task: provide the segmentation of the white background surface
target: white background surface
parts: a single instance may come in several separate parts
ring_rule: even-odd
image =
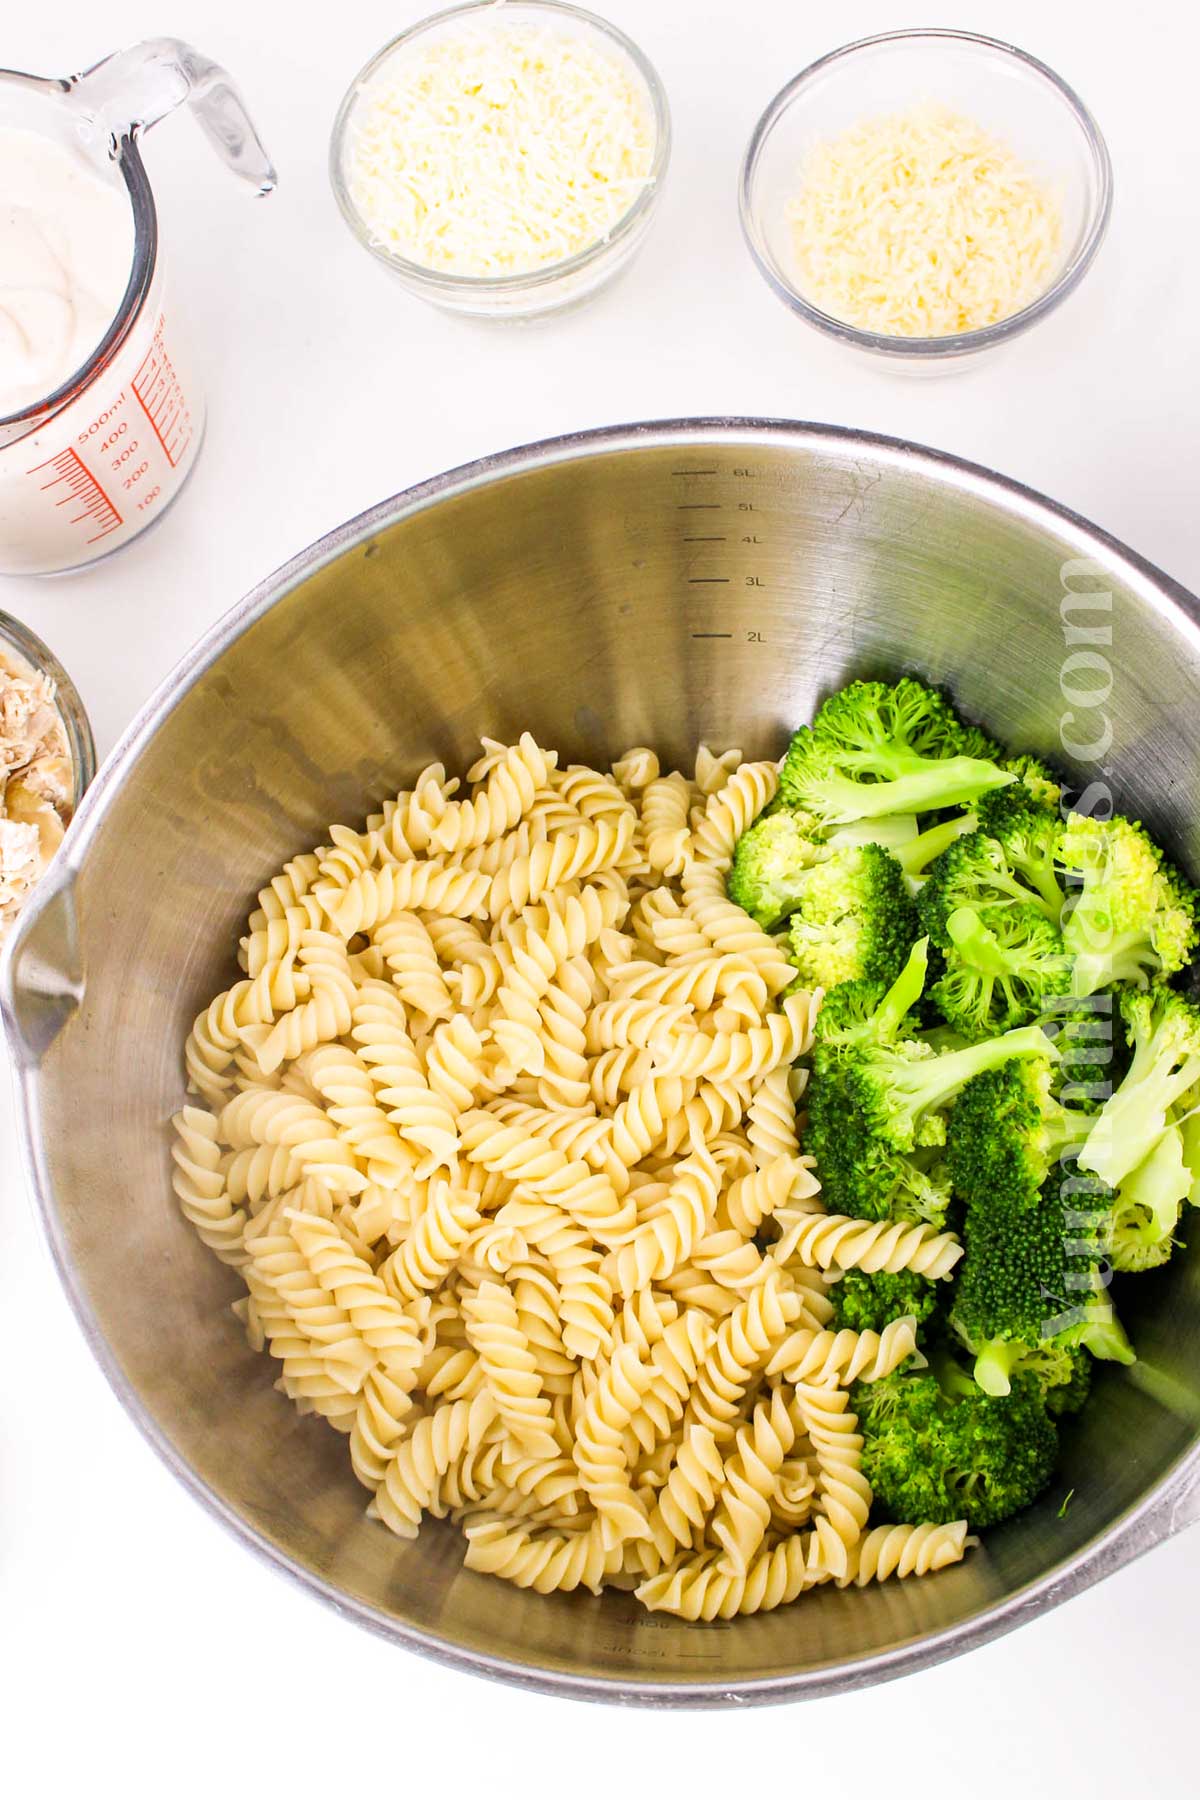
[[[0,63],[63,74],[145,34],[174,31],[226,63],[241,84],[282,176],[276,197],[255,203],[237,189],[184,116],[157,129],[146,154],[211,394],[207,444],[190,487],[163,527],[101,569],[60,582],[0,581],[0,602],[46,637],[78,679],[103,753],[177,657],[251,584],[329,527],[393,491],[478,454],[564,430],[647,417],[720,412],[787,415],[877,428],[971,456],[1073,505],[1198,590],[1196,297],[1200,289],[1195,72],[1200,36],[1192,8],[1019,1],[906,10],[870,0],[844,12],[769,0],[597,0],[645,45],[671,93],[678,143],[658,226],[627,280],[582,312],[535,330],[486,329],[445,320],[404,297],[347,237],[323,174],[328,126],[344,85],[375,46],[420,14],[412,4],[176,0],[173,5],[4,7]],[[0,1677],[11,1793],[194,1794],[487,1791],[497,1796],[734,1790],[740,1781],[871,1796],[1194,1793],[1194,1664],[1200,1532],[1179,1539],[1065,1608],[964,1660],[866,1694],[781,1710],[681,1716],[602,1712],[454,1676],[370,1639],[259,1566],[174,1485],[122,1413],[88,1356],[39,1244],[17,1163],[8,1091],[0,1087]],[[953,24],[1005,36],[1048,60],[1082,91],[1110,140],[1119,194],[1112,236],[1083,294],[998,365],[923,384],[861,366],[793,321],[762,284],[741,246],[733,200],[739,156],[759,110],[797,68],[849,37],[912,23]]]

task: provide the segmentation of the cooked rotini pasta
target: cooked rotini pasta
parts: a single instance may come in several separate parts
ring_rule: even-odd
[[[866,1272],[894,1274],[906,1269],[935,1280],[947,1277],[962,1256],[962,1246],[951,1232],[939,1232],[928,1224],[894,1220],[867,1220],[817,1212],[793,1216],[786,1209],[782,1221],[785,1230],[776,1248],[777,1258],[785,1268],[790,1257],[823,1270],[860,1268]]]
[[[815,1586],[924,1573],[964,1554],[963,1525],[872,1529],[849,1385],[884,1378],[915,1353],[913,1321],[898,1318],[877,1331],[831,1330],[830,1282],[850,1268],[947,1275],[961,1252],[955,1239],[917,1224],[826,1215],[795,1112],[820,994],[791,989],[795,972],[781,947],[727,896],[725,880],[736,839],[776,793],[775,766],[700,747],[690,778],[639,745],[604,770],[569,761],[525,734],[513,745],[487,740],[463,787],[435,763],[357,828],[339,825],[261,888],[237,952],[242,975],[198,1014],[183,1055],[191,1098],[175,1116],[174,1183],[182,1213],[248,1289],[235,1312],[252,1348],[270,1355],[281,1393],[343,1435],[378,1526],[412,1538],[425,1517],[453,1520],[466,1533],[466,1566],[541,1592],[633,1587],[644,1606],[701,1621],[779,1606]]]

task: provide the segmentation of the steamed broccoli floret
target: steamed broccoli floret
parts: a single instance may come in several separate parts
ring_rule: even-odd
[[[834,1329],[883,1332],[886,1325],[899,1318],[910,1317],[920,1327],[931,1317],[937,1304],[937,1288],[934,1282],[912,1271],[868,1273],[860,1269],[850,1269],[831,1286],[829,1297],[834,1310],[831,1324]]]
[[[846,1048],[865,1042],[890,1042],[910,1031],[912,1009],[921,1001],[928,965],[928,944],[923,938],[913,945],[904,965],[889,987],[881,981],[857,980],[843,983],[825,993],[814,1027],[814,1068],[828,1067]]]
[[[953,1196],[942,1152],[936,1145],[902,1152],[883,1139],[860,1129],[848,1114],[848,1102],[835,1077],[826,1072],[817,1074],[808,1092],[808,1118],[805,1143],[815,1159],[826,1205],[833,1211],[866,1219],[904,1218],[942,1228]]]
[[[1107,1250],[1114,1269],[1120,1272],[1142,1272],[1167,1262],[1176,1246],[1174,1233],[1194,1178],[1185,1161],[1182,1133],[1171,1125],[1144,1161],[1123,1180],[1112,1201],[1108,1225]]]
[[[1123,993],[1120,1002],[1132,1053],[1128,1072],[1099,1112],[1079,1157],[1080,1167],[1093,1172],[1112,1187],[1117,1187],[1149,1156],[1166,1130],[1177,1130],[1171,1112],[1200,1078],[1200,1011],[1174,991],[1159,989],[1149,992]]]
[[[894,684],[856,681],[826,700],[810,726],[796,731],[782,765],[780,788],[789,802],[830,823],[934,810],[971,801],[978,795],[1015,779],[995,762],[995,747],[980,734],[962,723],[942,695],[909,677]]]
[[[1110,1095],[1121,1073],[1122,1048],[1114,1033],[1112,996],[1102,993],[1079,1000],[1057,997],[1038,1021],[1054,1044],[1057,1054],[1053,1082],[1054,1092],[1064,1103],[1081,1112],[1096,1112]]]
[[[761,817],[738,839],[727,883],[728,896],[767,929],[774,927],[798,905],[805,877],[814,864],[829,852],[815,838],[805,817],[782,809],[766,817]]]
[[[970,1205],[992,1208],[1002,1206],[1014,1213],[1036,1206],[1052,1167],[1067,1149],[1084,1141],[1093,1119],[1063,1106],[1052,1094],[1053,1064],[1048,1056],[1013,1059],[976,1076],[963,1090],[951,1116],[948,1132],[947,1162],[955,1192]]]
[[[1063,822],[1057,806],[1038,799],[1026,781],[1018,781],[981,798],[976,811],[981,831],[1000,846],[1009,869],[1036,894],[1047,917],[1057,923],[1061,917],[1067,893],[1058,865]]]
[[[905,965],[889,989],[881,982],[861,980],[844,983],[827,992],[817,1017],[813,1055],[813,1081],[808,1093],[806,1144],[816,1158],[828,1205],[849,1215],[868,1218],[905,1217],[941,1225],[951,1198],[949,1180],[937,1148],[902,1154],[882,1139],[855,1128],[847,1132],[849,1102],[840,1079],[843,1066],[866,1045],[880,1045],[908,1039],[917,1027],[912,1008],[920,1002],[927,964],[927,945],[923,939],[914,946]]]
[[[917,901],[922,925],[934,943],[948,952],[954,948],[948,929],[948,920],[963,908],[978,913],[988,927],[993,925],[999,912],[1010,908],[1034,906],[1053,926],[1058,926],[1063,896],[1053,903],[1019,875],[1010,863],[1001,842],[981,829],[957,838],[930,866]]]
[[[1142,986],[1180,971],[1188,961],[1197,939],[1197,894],[1167,861],[1140,824],[1117,816],[1107,821],[1074,814],[1067,820],[1059,842],[1059,859],[1074,878],[1078,894],[1063,924],[1065,946],[1074,959],[1074,991],[1082,996],[1118,982],[1131,982]]]
[[[961,907],[945,918],[945,931],[949,944],[945,972],[931,990],[931,997],[949,1023],[969,1038],[985,1037],[1039,1018],[1058,995],[1068,992],[1071,971],[1058,930],[1032,904],[993,910],[987,924],[973,908]]]
[[[1073,1152],[1081,1169],[1100,1177],[1106,1197],[1105,1246],[1115,1269],[1132,1272],[1156,1266],[1170,1258],[1180,1211],[1195,1178],[1185,1159],[1183,1134],[1174,1109],[1191,1087],[1200,1051],[1200,1017],[1177,994],[1127,995],[1122,1005],[1135,1026],[1135,1052],[1129,1075],[1097,1116],[1055,1097],[1053,1064],[1033,1058],[980,1074],[962,1093],[950,1120],[947,1163],[955,1192],[971,1206],[1016,1211],[1036,1205],[1054,1161]]]
[[[916,1039],[861,1047],[845,1055],[838,1068],[838,1079],[849,1105],[846,1128],[900,1151],[945,1142],[945,1111],[974,1076],[1013,1057],[1046,1054],[1047,1039],[1037,1027],[1029,1027],[940,1055]]]
[[[1092,1383],[1092,1359],[1083,1348],[1075,1348],[1062,1353],[1066,1363],[1061,1368],[1061,1379],[1057,1378],[1045,1386],[1044,1398],[1047,1411],[1056,1419],[1081,1412],[1089,1397]]]
[[[1103,1254],[1102,1235],[1108,1198],[1101,1183],[1089,1184],[1077,1177],[1065,1182],[1059,1173],[1051,1176],[1031,1202],[1013,1206],[1005,1194],[978,1195],[968,1204],[964,1232],[965,1254],[956,1276],[950,1324],[975,1358],[975,1379],[988,1394],[1007,1393],[1014,1373],[1030,1363],[1035,1369],[1050,1350],[1085,1348],[1098,1357],[1130,1363],[1134,1355],[1104,1291],[1109,1274]]]
[[[1025,753],[1002,758],[1002,766],[1017,776],[1029,791],[1035,800],[1059,812],[1062,801],[1062,788],[1055,775],[1048,765],[1032,754]]]
[[[1057,1460],[1058,1436],[1037,1383],[1032,1377],[1019,1377],[1005,1397],[983,1395],[957,1368],[952,1373],[894,1374],[871,1386],[856,1385],[851,1396],[863,1435],[862,1470],[871,1486],[876,1508],[884,1518],[897,1522],[946,1522],[964,1517],[975,1530],[996,1524],[1031,1504],[1049,1483]]]
[[[818,1016],[806,1140],[815,1157],[827,1204],[852,1216],[876,1218],[898,1215],[942,1225],[951,1194],[940,1148],[945,1139],[945,1111],[974,1074],[1019,1055],[1048,1054],[1047,1040],[1036,1027],[940,1054],[911,1031],[911,1010],[920,998],[928,946],[920,940],[891,990],[872,983],[852,983],[832,991]]]
[[[806,872],[790,922],[791,959],[807,982],[826,989],[857,978],[890,983],[897,976],[918,933],[916,910],[908,894],[900,865],[887,850],[873,844],[840,849]]]

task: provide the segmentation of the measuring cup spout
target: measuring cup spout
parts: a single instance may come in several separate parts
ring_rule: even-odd
[[[223,68],[180,40],[160,37],[113,54],[64,84],[82,107],[83,116],[99,140],[114,149],[123,137],[135,137],[186,102],[204,133],[233,172],[263,196],[275,189],[277,173],[231,77]]]

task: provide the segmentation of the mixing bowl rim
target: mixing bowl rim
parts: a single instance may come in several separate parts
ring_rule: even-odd
[[[991,1641],[1037,1611],[1059,1604],[1193,1521],[1200,1509],[1200,1437],[1121,1518],[1072,1557],[970,1618],[890,1649],[810,1670],[737,1682],[665,1682],[548,1670],[467,1648],[388,1616],[306,1568],[239,1514],[179,1453],[125,1376],[86,1297],[61,1232],[37,1121],[39,1050],[21,1031],[20,966],[38,922],[57,906],[71,919],[71,892],[84,852],[126,776],[176,706],[237,639],[301,583],[357,545],[438,503],[500,480],[590,456],[717,441],[820,451],[822,444],[841,460],[856,445],[877,462],[912,468],[1053,531],[1084,556],[1102,552],[1137,596],[1187,631],[1200,657],[1200,602],[1178,583],[1106,532],[1020,483],[948,453],[853,428],[768,418],[705,417],[654,421],[575,432],[476,459],[384,500],[335,528],[277,569],[212,625],[159,685],[106,760],[87,794],[56,863],[16,926],[0,964],[0,1004],[15,1065],[21,1150],[37,1212],[54,1264],[86,1341],[121,1404],[143,1436],[192,1497],[253,1552],[320,1599],[382,1637],[457,1669],[563,1697],[678,1707],[777,1702],[841,1692],[913,1672]]]

